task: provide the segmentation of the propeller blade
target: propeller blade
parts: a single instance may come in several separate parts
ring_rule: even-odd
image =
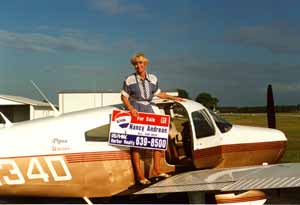
[[[276,124],[275,111],[274,100],[273,96],[272,85],[269,84],[268,86],[267,93],[267,113],[268,127],[271,128],[276,128]]]

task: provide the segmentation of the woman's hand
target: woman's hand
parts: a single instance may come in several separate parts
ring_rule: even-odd
[[[138,112],[135,108],[131,108],[130,110],[129,108],[130,114],[131,112],[132,117],[137,118],[138,116]]]
[[[183,98],[175,96],[169,95],[168,94],[164,92],[161,92],[158,94],[157,95],[159,98],[173,100],[177,102],[184,102],[185,100]]]
[[[132,117],[136,118],[137,116],[138,118],[138,112],[131,104],[128,99],[128,97],[126,97],[123,95],[121,95],[121,99],[124,104],[130,112]]]
[[[183,98],[179,97],[174,97],[174,100],[177,102],[184,102],[185,100]]]

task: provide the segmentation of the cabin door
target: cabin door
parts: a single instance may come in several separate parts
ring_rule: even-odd
[[[208,110],[199,104],[192,101],[187,101],[182,103],[181,103],[185,108],[188,112],[189,119],[188,124],[186,124],[184,128],[186,135],[189,131],[189,136],[191,136],[191,154],[194,166],[199,169],[216,167],[222,160],[221,147],[221,136],[217,129],[215,122],[209,113]]]

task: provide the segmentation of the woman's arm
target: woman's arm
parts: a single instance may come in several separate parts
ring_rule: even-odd
[[[164,92],[160,92],[160,93],[156,95],[158,97],[164,99],[174,100],[175,101],[180,102],[184,101],[184,99],[180,97],[168,95],[168,94]]]

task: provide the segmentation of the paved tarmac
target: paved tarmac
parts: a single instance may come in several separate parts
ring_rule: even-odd
[[[294,189],[290,189],[272,190],[264,191],[267,195],[268,199],[267,200],[267,204],[300,204],[300,188],[296,188]]]
[[[170,194],[135,196],[122,196],[106,198],[92,198],[91,201],[96,204],[189,204],[187,193],[176,193],[174,194]],[[0,197],[0,204],[87,204],[83,199],[73,198],[50,198],[34,197],[36,198],[28,197]],[[267,195],[267,200],[266,204],[300,204],[300,188],[295,189],[291,189],[273,190],[263,190]],[[214,203],[213,199],[214,195],[212,194],[207,197],[209,203]]]

